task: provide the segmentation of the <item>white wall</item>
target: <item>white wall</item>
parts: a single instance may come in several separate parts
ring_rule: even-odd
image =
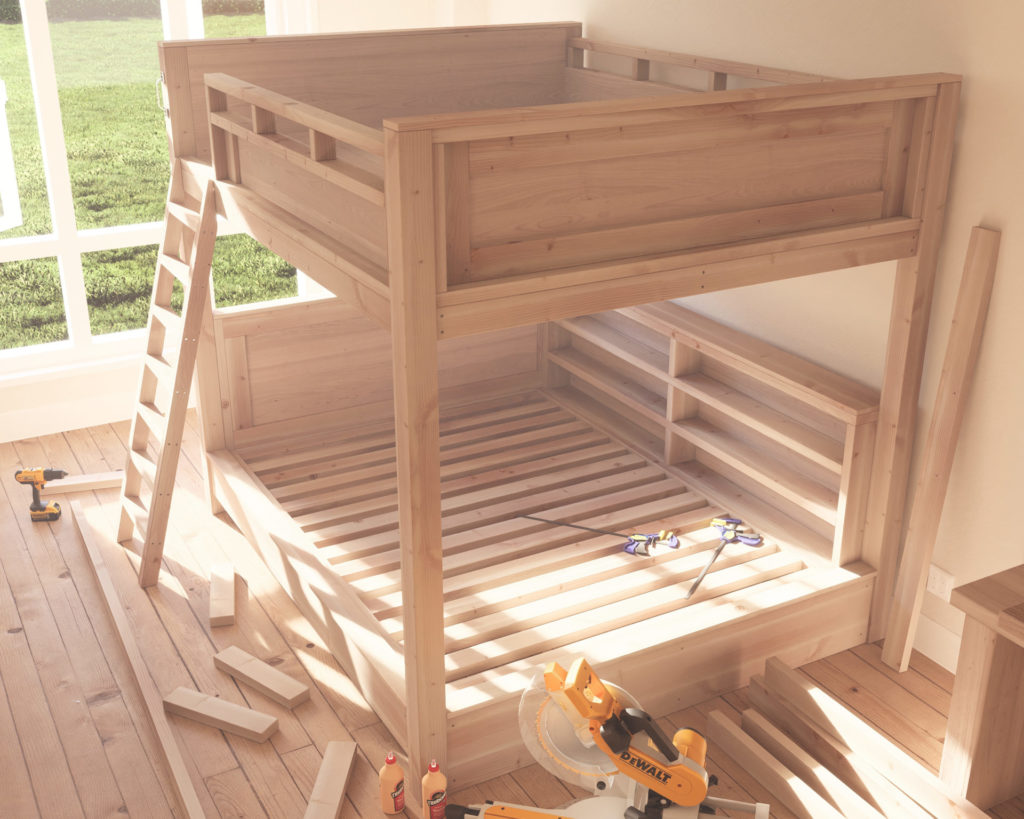
[[[1004,231],[993,299],[933,560],[960,584],[1024,562],[1024,531],[1014,516],[1021,497],[1024,450],[1024,368],[1020,361],[1024,279],[1017,272],[1024,264],[1024,160],[1020,157],[1024,127],[1024,54],[1019,37],[1024,27],[1024,5],[1016,0],[899,0],[775,0],[771,2],[738,0],[491,0],[475,3],[438,0],[462,24],[575,19],[584,22],[586,36],[851,78],[890,74],[948,71],[965,75],[960,126],[922,392],[918,447],[927,432],[970,227],[977,223]],[[894,266],[883,265],[691,299],[692,306],[878,386]],[[916,646],[949,667],[955,660],[962,618],[945,603],[928,596]]]

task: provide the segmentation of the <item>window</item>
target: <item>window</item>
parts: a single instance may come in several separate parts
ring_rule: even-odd
[[[19,23],[16,3],[0,0],[0,77],[7,89],[8,102],[0,116],[0,336],[0,374],[133,353],[142,346],[138,333],[122,333],[145,325],[168,176],[168,157],[159,83],[158,40],[197,34],[218,37],[263,35],[266,29],[261,0],[175,0],[22,0]],[[214,289],[219,306],[295,295],[295,269],[244,236],[219,237],[214,266]]]

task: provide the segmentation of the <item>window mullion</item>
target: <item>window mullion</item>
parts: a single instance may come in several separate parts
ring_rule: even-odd
[[[81,260],[77,239],[77,228],[53,55],[45,3],[21,0],[22,18],[40,138],[40,144],[53,224],[53,232],[58,244],[58,258],[66,321],[70,340],[76,346],[88,345],[91,340],[89,319]]]

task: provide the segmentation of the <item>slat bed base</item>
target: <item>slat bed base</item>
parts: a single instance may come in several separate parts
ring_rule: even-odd
[[[872,581],[870,569],[858,563],[842,569],[803,560],[810,551],[780,551],[777,544],[727,547],[691,601],[682,596],[719,541],[708,519],[727,512],[607,434],[592,428],[537,392],[513,398],[456,408],[442,415],[442,514],[444,533],[445,666],[452,782],[465,785],[529,762],[520,743],[515,712],[523,686],[544,662],[585,654],[658,715],[740,684],[771,653],[802,662],[861,642],[865,633]],[[397,737],[404,731],[401,653],[403,636],[395,469],[391,433],[373,426],[299,436],[287,445],[260,443],[209,457],[220,500],[235,518]],[[621,538],[520,518],[525,513],[614,532],[676,530],[682,547],[647,560],[624,554]],[[682,651],[691,658],[692,677],[664,673]],[[822,614],[806,618],[805,606]]]

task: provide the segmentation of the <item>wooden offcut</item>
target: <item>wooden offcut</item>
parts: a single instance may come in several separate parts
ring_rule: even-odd
[[[256,742],[264,742],[278,729],[278,720],[272,716],[186,687],[179,687],[163,698],[164,711],[188,718]]]
[[[238,680],[254,688],[271,699],[289,708],[293,708],[297,705],[309,699],[310,694],[309,687],[236,646],[231,646],[214,655],[214,662],[216,666]]]
[[[978,358],[989,301],[993,286],[1001,233],[975,226],[972,231],[936,397],[932,420],[924,447],[924,462],[912,504],[882,656],[884,662],[902,672],[907,669],[925,590],[928,570],[940,526],[942,511],[974,371]]]
[[[233,625],[235,621],[235,570],[233,565],[221,563],[211,567],[210,576],[209,605],[209,622],[212,627]]]
[[[75,475],[70,475],[61,479],[48,482],[47,487],[51,493],[59,492],[63,493],[82,492],[119,487],[124,479],[124,471],[107,471],[109,472]]]
[[[338,819],[341,815],[347,785],[358,747],[355,742],[341,741],[330,741],[326,748],[303,819]]]

